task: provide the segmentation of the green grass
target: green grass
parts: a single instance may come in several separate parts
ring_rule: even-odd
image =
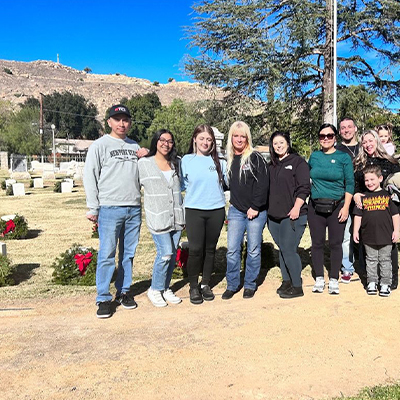
[[[331,400],[392,400],[400,400],[400,384],[396,383],[397,384],[389,385],[375,386],[375,387],[363,389],[360,393],[355,396],[349,397],[337,397]]]

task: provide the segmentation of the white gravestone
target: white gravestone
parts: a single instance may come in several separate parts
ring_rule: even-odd
[[[4,256],[7,256],[6,243],[0,242],[0,254]]]
[[[25,192],[24,185],[23,183],[15,183],[12,185],[13,189],[13,195],[16,196],[25,196]]]
[[[71,186],[71,190],[72,190],[74,186],[74,182],[73,179],[67,178],[63,180],[65,181],[63,182],[68,182]]]
[[[34,188],[42,188],[44,187],[43,178],[34,178],[33,180],[34,184]]]
[[[68,182],[62,182],[61,185],[61,193],[70,193],[72,192],[72,188],[70,183]]]
[[[7,187],[16,183],[16,180],[14,179],[6,179],[5,184],[6,182],[6,187]]]

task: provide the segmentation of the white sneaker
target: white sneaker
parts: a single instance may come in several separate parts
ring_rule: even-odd
[[[175,295],[175,293],[169,288],[165,290],[164,289],[163,296],[164,300],[168,302],[168,303],[177,304],[181,303],[182,299]]]
[[[147,295],[149,299],[155,307],[163,307],[167,306],[167,304],[162,296],[161,291],[154,290],[150,288],[149,287],[147,294]]]
[[[377,289],[377,285],[376,282],[369,282],[367,288],[367,294],[370,295],[376,295],[378,291]]]
[[[328,290],[329,294],[339,294],[339,287],[338,280],[333,278],[330,278],[329,283]]]
[[[317,293],[323,293],[325,286],[325,284],[324,277],[316,277],[316,281],[314,286],[312,290],[312,292]]]
[[[391,290],[389,285],[381,285],[379,295],[383,297],[389,297],[391,293]]]

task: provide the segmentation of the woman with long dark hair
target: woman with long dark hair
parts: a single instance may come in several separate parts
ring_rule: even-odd
[[[322,293],[325,287],[324,274],[324,249],[326,230],[328,228],[330,254],[329,288],[329,294],[339,294],[338,278],[343,255],[342,246],[344,231],[354,190],[354,175],[351,157],[347,154],[336,149],[335,145],[337,130],[335,126],[325,123],[319,128],[318,137],[321,149],[312,153],[309,160],[310,176],[312,181],[311,194],[311,200],[308,207],[308,221],[312,244],[311,249],[312,265],[316,278],[313,293]]]
[[[140,184],[144,189],[144,207],[147,226],[153,238],[157,252],[153,267],[152,282],[147,294],[153,305],[157,307],[166,307],[167,303],[178,304],[182,300],[174,294],[169,286],[174,268],[177,248],[182,230],[185,224],[183,202],[180,187],[180,170],[174,138],[171,132],[165,129],[161,129],[154,134],[152,139],[149,152],[147,156],[139,160],[138,164]]]
[[[309,168],[305,160],[292,150],[289,134],[284,132],[275,132],[270,136],[269,147],[271,161],[269,167],[270,186],[268,208],[268,227],[273,238],[279,249],[279,262],[283,281],[277,292],[281,298],[291,298],[303,296],[302,281],[301,277],[302,267],[301,260],[297,250],[307,223],[307,205],[306,200],[310,194],[311,189]]]
[[[215,297],[210,287],[210,280],[214,264],[216,246],[225,217],[225,198],[223,186],[226,172],[226,162],[218,156],[215,137],[212,128],[208,125],[200,125],[195,128],[192,136],[188,152],[182,159],[182,188],[186,190],[185,199],[186,228],[189,244],[189,254],[187,269],[190,287],[190,300],[192,304],[201,304],[203,300],[210,301]],[[201,273],[202,279],[200,285],[198,281]]]
[[[363,169],[369,165],[376,165],[380,167],[384,182],[388,177],[389,175],[400,172],[400,166],[397,160],[387,153],[376,131],[372,130],[366,130],[360,137],[360,151],[358,155],[354,160],[355,180],[355,191],[354,200],[357,207],[362,209],[362,193],[367,191],[364,181]],[[397,244],[394,242],[391,255],[392,261],[392,281],[391,290],[397,289],[398,283],[398,255]],[[364,257],[364,253],[361,244],[360,251],[360,255],[359,260],[360,268],[363,273],[365,268]]]

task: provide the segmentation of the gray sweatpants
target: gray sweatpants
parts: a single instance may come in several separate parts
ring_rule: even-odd
[[[392,266],[391,257],[392,245],[369,245],[365,244],[366,258],[367,281],[368,283],[372,282],[379,283],[378,270],[378,264],[380,268],[380,278],[381,276],[380,285],[391,285],[392,281]]]

